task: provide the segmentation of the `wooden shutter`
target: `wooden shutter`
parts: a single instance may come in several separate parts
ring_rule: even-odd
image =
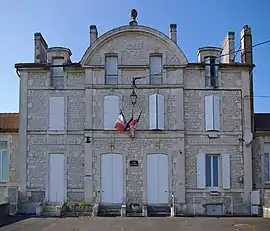
[[[206,96],[205,97],[205,129],[206,131],[210,131],[214,129],[214,125],[213,108],[214,104],[213,106],[213,95],[208,95]]]
[[[104,97],[104,130],[113,130],[117,119],[119,115],[120,111],[119,106],[119,97],[117,96],[110,95]]]
[[[213,98],[213,120],[214,118],[213,122],[214,122],[213,130],[218,131],[220,131],[220,97],[218,95],[214,95]]]
[[[205,187],[205,154],[197,154],[197,188],[204,189]]]
[[[157,122],[157,129],[162,130],[164,130],[165,117],[164,112],[165,114],[164,98],[164,96],[159,94],[157,94]]]
[[[222,181],[223,189],[230,189],[230,154],[222,154]]]
[[[50,126],[49,126],[51,130],[64,130],[65,124],[65,101],[64,97],[50,97]]]
[[[149,129],[152,130],[158,129],[157,124],[157,94],[153,94],[149,96]]]

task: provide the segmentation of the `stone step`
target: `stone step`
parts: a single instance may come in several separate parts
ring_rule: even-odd
[[[55,212],[43,212],[42,211],[41,216],[46,217],[60,217],[60,215]]]
[[[121,207],[105,206],[101,206],[99,207],[98,216],[121,216]]]
[[[153,217],[166,217],[171,215],[171,210],[169,206],[148,206],[147,208],[148,212],[148,216]]]

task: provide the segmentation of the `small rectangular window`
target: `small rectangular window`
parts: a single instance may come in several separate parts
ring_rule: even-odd
[[[208,57],[204,59],[205,67],[205,81],[206,87],[217,87],[218,85],[218,69],[219,63],[217,58],[215,57]]]
[[[160,55],[158,56],[150,56],[150,84],[161,84],[163,83],[162,60],[162,56]]]
[[[64,86],[64,70],[63,66],[62,66],[64,62],[64,58],[53,58],[52,60],[51,77],[51,86],[57,87],[61,87]]]
[[[270,184],[270,157],[269,153],[264,153],[264,170],[265,182],[269,182]]]
[[[118,61],[117,56],[107,56],[105,62],[106,67],[105,70],[105,84],[117,84],[118,82]]]
[[[218,188],[219,186],[219,173],[220,169],[219,164],[219,155],[208,155],[207,153],[206,158],[205,164],[206,176],[206,187],[211,188]]]

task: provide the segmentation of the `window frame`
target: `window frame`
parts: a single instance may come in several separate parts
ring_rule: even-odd
[[[118,65],[119,67],[118,62],[118,55],[114,53],[108,53],[110,54],[105,54],[105,81],[104,81],[106,85],[117,85],[118,83]],[[116,58],[116,65],[117,73],[115,74],[108,74],[107,71],[108,67],[107,69],[108,59],[110,58]],[[108,83],[108,79],[112,79],[115,78],[116,82],[114,83]]]
[[[264,170],[263,174],[264,178],[264,182],[267,184],[270,184],[270,153],[264,153]],[[268,174],[267,172],[268,176],[268,179],[266,179],[266,170],[265,168],[266,164],[268,165]],[[268,163],[266,163],[266,155],[267,155],[268,161]]]
[[[65,83],[64,85],[64,75],[65,77],[64,70],[64,66],[63,68],[64,62],[65,62],[64,57],[58,56],[56,56],[52,58],[51,66],[50,71],[51,75],[50,82],[50,86],[58,88],[59,87],[64,87]],[[62,75],[54,75],[54,69],[55,67],[63,69],[60,71],[62,71]],[[61,60],[63,61],[62,65],[54,65],[54,61],[56,60]],[[61,80],[61,84],[54,84],[59,80]],[[55,82],[53,81],[56,80]]]
[[[0,152],[0,165],[1,169],[0,174],[0,182],[7,182],[9,177],[8,174],[8,154],[7,149],[1,149]],[[6,153],[6,159],[7,157],[6,162],[7,162],[6,165],[7,165],[6,168],[7,166],[6,170],[7,172],[6,173],[7,179],[3,179],[2,169],[3,159],[3,154],[4,150]]]
[[[162,53],[153,53],[149,55],[149,83],[151,85],[162,85],[164,81],[163,80],[163,58]],[[151,67],[152,67],[151,62],[152,64],[151,59],[154,58],[160,58],[161,63],[160,68],[160,73],[152,74]],[[156,77],[160,77],[160,83],[153,83],[153,78],[155,78]]]
[[[220,63],[219,62],[218,57],[212,56],[208,56],[204,57],[204,62],[205,80],[205,86],[208,87],[213,88],[217,88],[219,84],[219,80],[218,76],[219,68]],[[209,75],[207,75],[207,71],[206,70],[209,66]],[[214,74],[214,75],[211,74],[213,70]],[[210,62],[214,60],[214,63],[212,63]],[[209,60],[209,63],[206,61]]]
[[[219,190],[222,184],[221,183],[221,158],[220,154],[205,154],[205,188],[210,190],[215,191]],[[214,165],[213,158],[216,157],[218,158],[218,167],[217,178],[218,182],[217,186],[214,186]],[[211,183],[209,187],[209,185],[207,185],[207,166],[208,168],[207,161],[207,157],[210,157],[211,159],[211,172],[210,176],[212,177],[210,179]]]

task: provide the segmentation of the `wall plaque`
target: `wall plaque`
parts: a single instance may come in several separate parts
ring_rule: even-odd
[[[139,165],[138,160],[130,160],[129,165],[132,166],[138,166]]]

